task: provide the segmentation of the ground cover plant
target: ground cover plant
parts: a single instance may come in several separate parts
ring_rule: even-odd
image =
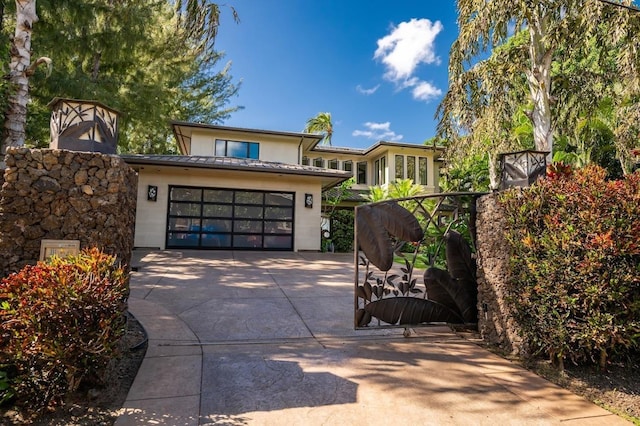
[[[502,197],[508,220],[507,238],[510,245],[512,279],[509,285],[509,300],[513,305],[516,319],[532,354],[545,354],[562,369],[566,360],[578,364],[595,364],[604,370],[612,357],[623,359],[640,346],[640,173],[634,173],[621,180],[607,180],[605,170],[594,165],[575,171],[561,165],[550,167],[548,176],[527,189],[506,191]]]
[[[117,353],[119,339],[124,334],[126,325],[126,302],[128,294],[128,279],[125,270],[117,266],[115,257],[103,253],[96,248],[83,250],[79,255],[62,258],[53,258],[49,261],[27,266],[20,271],[5,278],[0,283],[0,368],[4,373],[3,386],[0,386],[0,399],[13,398],[16,405],[38,412],[61,401],[65,395],[76,390],[82,384],[92,384],[99,383],[108,364]]]

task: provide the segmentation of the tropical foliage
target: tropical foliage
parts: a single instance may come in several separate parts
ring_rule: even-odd
[[[624,172],[628,172],[629,153],[638,139],[638,108],[640,56],[633,47],[640,41],[640,14],[605,2],[587,0],[517,1],[513,2],[458,0],[460,33],[450,52],[450,87],[439,108],[439,135],[448,141],[447,158],[449,162],[471,155],[488,152],[492,188],[498,187],[495,171],[498,153],[528,148],[550,151],[554,142],[561,138],[588,137],[578,127],[584,119],[590,128],[602,102],[610,102],[613,106],[606,122],[615,139],[611,140]],[[593,141],[582,139],[587,151]],[[578,150],[576,141],[568,144]]]
[[[11,386],[6,389],[0,389],[0,400],[4,392],[14,394],[17,403],[35,411],[44,409],[50,404],[62,398],[67,392],[74,391],[82,382],[97,384],[111,358],[117,354],[118,348],[117,344],[125,329],[126,299],[128,295],[128,278],[124,270],[116,265],[114,257],[105,254],[94,248],[85,250],[78,255],[65,258],[53,258],[47,263],[41,262],[2,279],[0,285],[0,365],[7,374],[3,380]]]
[[[414,184],[412,179],[398,179],[386,186],[387,187],[375,186],[369,187],[369,193],[365,196],[370,202],[374,202],[391,199],[396,199],[412,197],[421,194],[423,191],[422,185]]]
[[[351,194],[351,189],[356,179],[352,177],[339,185],[323,193],[323,216],[329,223],[330,234],[328,238],[322,235],[321,246],[323,251],[329,251],[332,249],[338,252],[347,252],[353,249],[354,232],[353,231],[353,210],[349,209],[341,209],[337,207]]]
[[[304,129],[303,132],[308,133],[317,133],[323,135],[322,144],[325,144],[331,146],[332,142],[333,128],[331,113],[327,112],[321,112],[308,120]]]
[[[508,220],[507,236],[511,249],[511,266],[512,278],[508,289],[516,318],[533,353],[547,353],[552,360],[562,365],[565,359],[574,362],[596,361],[603,369],[609,357],[640,347],[640,223],[640,173],[634,173],[621,180],[606,180],[606,171],[600,167],[591,165],[574,173],[567,166],[551,168],[549,178],[541,180],[529,189],[508,191],[502,197]]]
[[[174,120],[219,123],[238,108],[228,105],[239,89],[232,81],[229,63],[222,64],[223,56],[212,48],[219,25],[220,10],[216,4],[206,0],[135,2],[124,0],[71,1],[63,0],[39,0],[38,5],[39,20],[33,27],[33,56],[49,56],[53,65],[51,76],[36,71],[29,79],[31,89],[26,131],[26,143],[33,146],[47,146],[50,112],[47,104],[55,97],[97,100],[121,112],[119,149],[123,152],[162,153],[177,152],[167,122]],[[2,32],[3,43],[8,43],[9,22],[13,22],[16,9],[8,3],[3,17],[6,27]]]

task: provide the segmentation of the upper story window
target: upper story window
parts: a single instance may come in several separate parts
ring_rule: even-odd
[[[367,162],[358,162],[357,165],[357,184],[367,184]]]
[[[307,156],[303,156],[302,159],[302,165],[305,165],[307,166],[311,163],[309,163],[309,158]]]
[[[386,156],[384,156],[374,161],[374,171],[373,175],[374,185],[384,185],[386,182]]]
[[[373,179],[373,185],[379,185],[380,183],[380,160],[375,160],[374,164]]]
[[[215,144],[215,150],[214,155],[217,156],[241,158],[259,159],[259,144],[254,142],[249,142],[225,140],[216,139]]]
[[[349,161],[344,161],[342,165],[344,171],[352,172],[353,170],[353,163],[350,159]]]
[[[407,179],[411,179],[415,184],[416,180],[416,157],[414,156],[407,156],[407,170],[406,177]]]
[[[318,167],[324,167],[324,159],[320,157],[313,159],[313,166]]]
[[[426,157],[419,157],[418,171],[419,173],[419,184],[422,185],[426,185],[428,184],[427,171],[427,164],[428,162]]]
[[[404,179],[404,156],[402,155],[395,155],[395,176],[396,180],[400,179]]]
[[[337,159],[333,159],[328,161],[328,168],[331,169],[338,170],[338,161]]]

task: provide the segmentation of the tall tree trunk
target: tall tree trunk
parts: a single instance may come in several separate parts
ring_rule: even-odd
[[[499,168],[498,155],[487,152],[488,159],[489,183],[489,189],[493,191],[498,190],[500,186],[500,181],[502,177],[500,176],[499,172]]]
[[[29,95],[29,77],[31,57],[31,42],[32,26],[38,19],[36,13],[36,0],[16,0],[16,27],[14,37],[11,43],[10,51],[11,59],[9,69],[9,94],[3,130],[2,141],[0,145],[0,155],[4,156],[7,148],[14,146],[23,146],[25,142],[25,133],[27,106]]]
[[[5,2],[4,0],[0,0],[0,32],[2,32],[4,28],[4,18]]]
[[[531,96],[533,103],[533,109],[530,116],[533,124],[533,132],[535,148],[540,151],[548,151],[552,156],[553,132],[551,118],[550,98],[551,84],[551,73],[552,51],[549,49],[545,49],[544,40],[547,25],[546,20],[541,14],[535,14],[528,24],[531,42],[529,48],[531,67],[527,72],[527,78]]]

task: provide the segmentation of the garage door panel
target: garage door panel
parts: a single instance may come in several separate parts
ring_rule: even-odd
[[[201,217],[202,206],[201,204],[191,203],[177,202],[179,203],[173,202],[170,207],[169,212],[170,215],[183,216],[196,216]]]
[[[233,203],[233,199],[234,191],[230,190],[212,189],[204,189],[203,201],[207,202],[226,203],[230,204]]]
[[[231,234],[203,234],[202,236],[201,243],[202,247],[211,248],[232,248],[231,239]]]
[[[198,247],[199,243],[199,234],[197,233],[171,232],[169,232],[168,237],[168,241],[167,246],[171,245],[181,247]]]
[[[233,244],[234,248],[262,248],[262,235],[255,234],[253,235],[239,235],[235,234],[233,238]]]
[[[265,197],[265,205],[269,205],[293,206],[293,194],[287,193],[268,193]]]
[[[262,219],[263,217],[264,208],[261,206],[235,206],[234,213],[235,211],[235,218],[239,218]]]
[[[293,233],[295,193],[189,187],[170,186],[166,241],[166,246],[170,248],[243,249],[293,250]]]
[[[237,204],[264,204],[264,194],[257,192],[240,192],[236,192],[234,202]]]
[[[265,221],[264,228],[264,234],[292,234],[291,224],[288,222],[275,222]]]
[[[231,205],[207,204],[203,205],[203,217],[226,217],[230,218],[233,217],[233,206]]]
[[[202,191],[201,189],[197,188],[173,187],[171,191],[171,199],[175,201],[201,201]]]
[[[169,218],[169,225],[171,230],[180,231],[196,231],[200,230],[201,220],[198,218],[185,218],[179,217],[181,218]]]
[[[203,230],[207,232],[232,232],[232,220],[228,219],[227,220],[223,219],[203,219]]]
[[[262,228],[262,221],[242,220],[234,220],[233,231],[237,233],[262,233],[263,229]]]
[[[291,208],[275,207],[265,207],[265,219],[272,219],[293,220],[293,211]]]

